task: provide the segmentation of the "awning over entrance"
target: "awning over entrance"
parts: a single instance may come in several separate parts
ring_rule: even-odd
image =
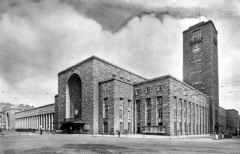
[[[68,123],[77,124],[85,124],[85,121],[79,120],[75,121],[64,121],[60,123],[63,124],[70,124]]]
[[[84,129],[85,121],[81,120],[65,120],[60,122],[61,124],[60,129],[63,130],[63,133],[82,133]]]

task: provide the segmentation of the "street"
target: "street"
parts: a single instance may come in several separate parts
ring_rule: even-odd
[[[23,133],[19,134],[14,132],[12,133],[6,133],[0,136],[0,153],[7,154],[44,154],[49,153],[53,154],[66,153],[70,154],[81,153],[124,153],[172,153],[170,154],[188,153],[240,153],[240,139],[238,138],[217,140],[213,140],[213,136],[194,137],[184,138],[169,137],[149,138],[144,138],[140,135],[130,136],[127,139],[125,135],[119,138],[118,137],[106,136],[81,135],[53,134],[44,133],[42,136],[37,133],[30,134],[28,133]]]

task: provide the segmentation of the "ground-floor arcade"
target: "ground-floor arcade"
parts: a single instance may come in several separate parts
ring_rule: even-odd
[[[15,129],[21,129],[19,128],[26,129],[37,129],[37,130],[41,129],[47,131],[51,131],[53,130],[54,118],[55,111],[54,104],[50,104],[48,105],[47,105],[35,108],[28,110],[22,111],[15,113]]]

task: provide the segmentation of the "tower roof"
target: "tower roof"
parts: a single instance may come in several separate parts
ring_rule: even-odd
[[[187,31],[191,30],[197,27],[204,26],[202,25],[212,24],[216,32],[217,33],[218,33],[214,24],[210,19],[209,21],[205,22],[204,21],[196,24],[192,26],[190,26],[187,30],[183,31],[183,33]]]

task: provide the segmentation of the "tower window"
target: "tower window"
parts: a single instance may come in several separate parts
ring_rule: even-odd
[[[193,32],[192,33],[192,41],[196,41],[201,40],[201,30],[197,30]]]

